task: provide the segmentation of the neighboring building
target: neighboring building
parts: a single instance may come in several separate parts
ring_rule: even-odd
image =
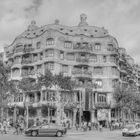
[[[51,106],[51,112],[52,120],[59,123],[63,119],[69,119],[72,125],[81,121],[80,115],[83,120],[90,121],[94,122],[98,120],[104,122],[110,121],[114,119],[118,119],[121,117],[121,113],[116,111],[114,108],[114,103],[112,99],[112,94],[114,89],[114,85],[118,82],[120,82],[125,85],[129,82],[136,83],[138,88],[140,85],[140,71],[139,67],[134,64],[134,60],[126,53],[124,48],[120,48],[116,39],[110,35],[106,29],[94,26],[89,26],[86,20],[87,16],[84,14],[80,14],[80,23],[76,26],[71,27],[65,26],[59,24],[59,20],[55,20],[55,24],[50,24],[42,27],[38,27],[35,21],[32,21],[27,30],[17,37],[15,39],[12,44],[4,48],[5,58],[6,62],[11,65],[11,80],[20,80],[21,78],[30,76],[31,77],[36,78],[39,73],[45,74],[45,69],[49,69],[53,74],[57,74],[61,72],[65,75],[70,76],[76,80],[77,87],[73,93],[69,93],[69,91],[65,91],[58,89],[53,88],[49,89],[43,89],[40,91],[33,92],[28,95],[28,102],[32,103],[28,105],[31,106],[38,111],[36,117],[29,117],[34,119],[38,118],[47,120],[47,116],[42,118],[41,111],[42,105]],[[13,98],[11,102],[9,102],[9,106],[19,108],[18,114],[24,115],[24,95],[20,93],[18,99],[17,97]],[[58,101],[51,98],[56,96],[61,93],[61,99]],[[138,119],[138,114],[132,114],[132,118]]]

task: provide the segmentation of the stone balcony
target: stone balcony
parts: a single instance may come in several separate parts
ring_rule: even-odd
[[[32,60],[28,59],[23,59],[22,62],[22,64],[31,64],[32,62]]]
[[[33,49],[35,48],[24,48],[23,51],[25,53],[29,53],[35,50]]]
[[[15,53],[23,52],[23,48],[16,48],[14,52]]]
[[[80,57],[82,58],[78,57],[80,58],[76,58],[76,62],[83,63],[88,63],[89,61],[89,59],[88,58],[84,58]]]
[[[72,72],[73,76],[78,77],[84,77],[87,78],[85,77],[92,78],[92,72],[87,70],[73,70]]]

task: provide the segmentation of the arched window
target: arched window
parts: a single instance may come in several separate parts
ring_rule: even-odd
[[[36,44],[36,48],[39,49],[41,48],[41,42],[37,42]]]
[[[101,43],[95,43],[94,50],[98,51],[101,50]]]
[[[50,45],[54,45],[54,39],[52,38],[47,38],[46,40],[46,44],[47,46]]]
[[[102,80],[101,79],[97,79],[95,82],[95,83],[97,86],[97,88],[102,88],[103,84]]]
[[[108,44],[107,49],[109,51],[114,51],[114,47],[113,44],[109,43],[111,44]]]
[[[67,48],[71,48],[72,46],[72,42],[70,41],[65,41],[64,43],[64,47]]]

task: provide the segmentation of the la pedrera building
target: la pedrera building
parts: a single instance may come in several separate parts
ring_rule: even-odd
[[[66,76],[70,76],[71,78],[76,80],[76,87],[72,93],[61,89],[52,87],[47,89],[43,87],[41,91],[33,91],[28,94],[29,120],[34,120],[39,119],[40,121],[47,120],[49,116],[53,123],[60,123],[65,120],[70,122],[71,126],[78,124],[83,121],[92,122],[100,121],[104,124],[113,120],[119,120],[120,118],[132,120],[138,120],[140,116],[136,113],[132,113],[131,115],[123,114],[117,110],[115,108],[114,102],[112,97],[114,89],[114,85],[119,82],[125,85],[133,82],[139,89],[140,83],[140,71],[139,66],[135,64],[133,58],[127,54],[125,49],[120,47],[115,37],[111,36],[105,28],[103,27],[90,26],[87,21],[87,16],[84,14],[80,14],[80,21],[77,26],[73,26],[71,27],[60,24],[58,19],[53,24],[49,24],[42,27],[38,27],[35,21],[32,21],[28,27],[23,33],[16,37],[10,45],[4,48],[4,60],[11,65],[11,69],[10,80],[19,80],[22,78],[29,77],[36,78],[39,73],[44,74],[46,69],[48,69],[54,74],[62,73]],[[13,116],[17,117],[26,115],[25,110],[24,97],[25,97],[23,93],[18,93],[20,94],[9,101],[9,112],[8,116],[12,118]],[[42,110],[45,106],[50,108],[50,112],[45,115]],[[61,95],[59,101],[52,97],[57,97],[57,94]],[[14,115],[15,109],[16,107],[16,114]]]

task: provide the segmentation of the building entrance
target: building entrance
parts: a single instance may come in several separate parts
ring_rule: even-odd
[[[83,111],[83,121],[90,122],[91,120],[91,115],[90,111]]]

